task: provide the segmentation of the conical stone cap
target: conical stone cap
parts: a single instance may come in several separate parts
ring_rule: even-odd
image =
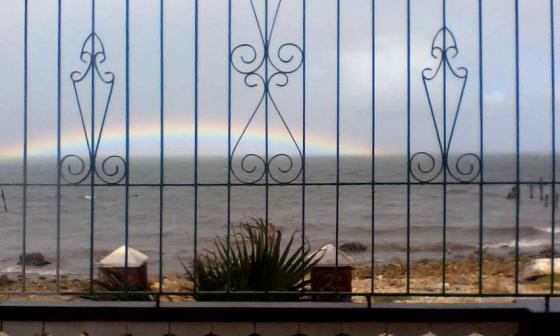
[[[327,244],[320,248],[313,257],[314,261],[318,259],[318,261],[315,265],[315,267],[336,267],[336,247],[331,244]],[[338,265],[343,267],[347,266],[351,266],[352,264],[351,260],[342,252],[338,250]]]
[[[99,266],[104,267],[125,267],[125,254],[126,249],[124,245],[115,250],[105,257],[99,262]],[[147,263],[149,257],[146,255],[128,246],[128,267],[139,267]]]

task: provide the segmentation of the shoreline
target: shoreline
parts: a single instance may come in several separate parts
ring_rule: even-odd
[[[445,287],[445,292],[450,297],[410,297],[398,295],[406,292],[406,262],[401,261],[374,265],[374,293],[392,295],[386,296],[372,297],[372,301],[417,302],[456,302],[511,301],[512,297],[452,297],[453,294],[479,294],[479,260],[477,255],[447,260],[445,285],[442,283],[443,273],[442,261],[436,260],[410,261],[410,292],[431,295],[440,295]],[[60,289],[65,295],[56,295],[57,284],[55,279],[40,276],[26,278],[26,291],[33,294],[21,293],[21,280],[5,279],[0,285],[0,291],[15,293],[0,294],[0,301],[75,301],[104,300],[101,296],[90,298],[74,295],[70,292],[87,292],[91,286],[88,280],[62,275],[60,279]],[[483,263],[482,286],[482,294],[511,294],[515,294],[515,257],[511,256],[498,257],[494,256],[485,256]],[[370,293],[372,288],[372,269],[371,264],[358,263],[353,265],[352,278],[353,293]],[[172,272],[164,275],[163,292],[187,292],[193,290],[193,283],[187,279],[186,275]],[[525,281],[519,277],[519,294],[550,294],[550,275],[531,281]],[[161,298],[162,301],[178,302],[193,301],[193,297],[189,295],[166,295]],[[535,257],[531,255],[519,255],[519,270],[522,271],[527,263]],[[155,291],[159,290],[158,275],[148,277],[150,290]],[[365,296],[353,296],[352,302],[366,302]],[[557,275],[554,288],[560,291],[560,279]],[[103,290],[96,284],[93,288],[97,291]]]

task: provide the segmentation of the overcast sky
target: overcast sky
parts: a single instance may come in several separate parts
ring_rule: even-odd
[[[372,138],[372,30],[370,0],[342,0],[341,5],[340,113],[341,154],[370,155]],[[515,150],[515,45],[513,0],[487,0],[483,2],[484,100],[484,141],[486,152],[511,152]],[[406,0],[376,0],[375,77],[376,153],[406,153],[407,110],[406,105]],[[336,0],[307,0],[306,81],[306,138],[308,155],[328,155],[336,152]],[[546,152],[551,148],[551,90],[549,0],[520,0],[520,84],[521,151]],[[160,88],[159,0],[132,0],[130,11],[130,87],[131,155],[136,156],[159,155]],[[165,50],[164,75],[166,155],[189,157],[193,152],[194,108],[194,1],[165,0]],[[228,28],[226,0],[202,0],[199,11],[199,151],[201,155],[227,155],[228,85]],[[28,95],[30,156],[54,156],[56,152],[57,72],[57,8],[55,0],[29,0],[29,68]],[[0,103],[0,150],[3,157],[21,157],[23,133],[23,0],[3,0],[0,15]],[[447,27],[454,33],[459,53],[451,61],[454,68],[465,67],[469,72],[452,146],[454,152],[478,152],[480,138],[479,121],[478,0],[447,0]],[[432,40],[442,24],[442,0],[411,0],[411,151],[437,152],[436,135],[421,77],[423,69],[437,66],[438,60],[431,56]],[[115,85],[108,111],[107,128],[100,147],[100,155],[122,154],[124,150],[125,110],[125,1],[96,0],[96,30],[104,44],[106,59],[99,69],[115,73]],[[80,59],[80,50],[91,29],[91,0],[62,0],[62,136],[63,154],[84,153],[86,148],[70,74],[88,67]],[[298,146],[302,148],[303,74],[301,69],[289,75],[289,82],[285,87],[271,86],[271,93]],[[243,75],[232,69],[232,146],[236,142],[258,103],[263,87],[246,87]],[[302,0],[283,0],[271,41],[271,52],[275,54],[280,44],[293,43],[302,48]],[[250,43],[262,52],[258,29],[249,0],[233,0],[232,45]],[[298,151],[276,112],[269,103],[270,154]],[[264,105],[249,126],[248,136],[240,141],[239,152],[264,151]],[[447,88],[449,130],[462,82],[449,76]],[[436,116],[441,121],[442,105],[442,83],[436,80],[429,85]],[[78,93],[89,124],[91,91],[88,79],[78,85]],[[108,89],[99,80],[96,84],[96,114],[98,119],[106,101]],[[264,23],[264,0],[254,0],[261,27]],[[269,29],[278,0],[269,0]]]

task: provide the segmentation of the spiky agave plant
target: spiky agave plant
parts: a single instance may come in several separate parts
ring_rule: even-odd
[[[285,300],[292,300],[297,298],[298,294],[272,294],[264,295],[262,292],[296,292],[305,287],[309,282],[304,277],[320,258],[314,257],[317,252],[310,254],[308,245],[292,248],[297,231],[292,234],[285,247],[282,247],[282,233],[272,225],[268,225],[261,219],[254,219],[247,222],[241,223],[230,239],[229,250],[227,239],[218,237],[214,243],[214,251],[207,251],[205,255],[200,255],[189,267],[185,267],[187,274],[196,286],[197,291],[206,293],[197,293],[196,298],[200,300],[262,300],[266,299]],[[228,295],[207,293],[214,291],[228,291]],[[261,292],[252,294],[246,292]]]

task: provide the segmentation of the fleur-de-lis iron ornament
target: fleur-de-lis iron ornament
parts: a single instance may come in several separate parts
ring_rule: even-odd
[[[464,67],[454,67],[450,60],[456,57],[459,51],[455,37],[447,27],[443,27],[436,33],[431,46],[431,56],[438,61],[436,68],[426,67],[422,72],[422,79],[441,156],[437,158],[431,153],[424,151],[417,152],[410,157],[410,175],[420,183],[428,183],[445,174],[459,182],[471,182],[479,176],[481,161],[479,155],[472,153],[464,153],[453,159],[455,164],[451,164],[450,152],[455,132],[468,77],[468,69]],[[456,106],[449,110],[451,119],[447,118],[447,113],[443,113],[439,123],[435,110],[435,103],[429,89],[429,83],[443,75],[443,86],[447,85],[447,74],[460,82],[460,90],[456,102]],[[444,89],[443,109],[447,112],[447,89]],[[447,125],[451,120],[451,128]]]
[[[109,71],[104,71],[100,68],[106,59],[105,49],[102,41],[96,33],[90,33],[83,43],[79,59],[85,64],[85,69],[73,71],[70,75],[72,82],[81,124],[88,152],[87,159],[75,154],[69,154],[63,157],[60,162],[61,177],[69,184],[80,184],[93,175],[104,183],[109,184],[116,184],[122,181],[126,175],[127,166],[124,157],[117,155],[111,155],[99,160],[98,154],[106,123],[115,81],[115,74]],[[81,97],[79,87],[89,79],[93,90],[96,84],[108,87],[108,92],[100,107],[100,123],[95,127],[96,112],[95,105],[96,98],[93,92],[86,98],[91,99],[91,109],[89,117],[93,124],[88,126],[84,105],[85,97]]]
[[[286,184],[295,181],[300,175],[302,171],[303,154],[273,94],[274,89],[286,87],[289,83],[290,75],[296,72],[302,67],[304,60],[304,54],[302,48],[296,44],[291,42],[284,43],[273,49],[272,41],[277,20],[283,0],[278,0],[273,16],[272,24],[268,25],[268,17],[269,13],[265,13],[264,24],[260,20],[253,0],[249,0],[256,25],[258,29],[261,44],[258,48],[253,45],[246,43],[239,44],[231,50],[231,66],[235,71],[243,76],[246,87],[253,89],[259,88],[262,92],[254,108],[240,135],[237,139],[230,154],[232,175],[242,183],[251,184],[260,182],[266,175],[276,182]],[[288,142],[293,143],[296,155],[300,156],[298,161],[287,153],[278,153],[265,157],[257,153],[238,154],[240,145],[246,137],[248,130],[254,122],[256,114],[265,112],[267,106],[278,117]]]

